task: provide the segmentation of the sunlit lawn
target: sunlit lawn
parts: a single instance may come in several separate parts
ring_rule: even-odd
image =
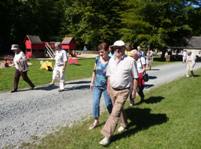
[[[152,90],[146,94],[146,101],[133,107],[126,106],[125,110],[129,120],[129,127],[127,131],[121,134],[116,133],[112,140],[112,143],[106,148],[115,149],[201,149],[201,113],[200,115],[201,107],[201,94],[200,90],[201,80],[201,76],[192,78],[183,78],[157,88]],[[39,144],[30,143],[32,144],[23,143],[22,147],[31,148],[37,148],[41,149],[45,148],[52,149],[99,149],[104,148],[98,144],[98,143],[102,137],[100,131],[109,114],[103,113],[101,116],[101,125],[97,129],[89,131],[88,127],[93,120],[87,120],[83,122],[76,124],[71,128],[63,128],[59,131],[44,138],[40,141],[36,140]],[[201,75],[201,69],[196,73]]]

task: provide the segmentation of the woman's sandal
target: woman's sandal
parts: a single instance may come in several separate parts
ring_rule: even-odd
[[[99,122],[94,122],[89,128],[89,130],[91,130],[95,128],[99,125]]]

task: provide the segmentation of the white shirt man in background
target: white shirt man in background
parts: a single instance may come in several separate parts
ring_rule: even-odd
[[[64,73],[66,68],[67,60],[68,60],[67,58],[67,54],[65,50],[61,49],[61,44],[60,42],[56,42],[55,45],[55,50],[56,48],[55,55],[55,62],[52,78],[52,83],[51,81],[50,85],[53,85],[57,79],[58,79],[60,83],[59,84],[59,88],[60,86],[59,92],[64,91]]]
[[[187,55],[187,51],[185,50],[183,50],[182,55],[182,59],[183,63],[186,63]]]
[[[189,75],[194,76],[194,74],[193,69],[195,65],[196,57],[192,52],[188,52],[187,54],[186,63],[186,77],[190,77],[191,76]]]

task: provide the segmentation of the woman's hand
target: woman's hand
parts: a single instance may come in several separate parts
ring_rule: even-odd
[[[92,83],[90,83],[90,90],[93,90],[94,84]]]

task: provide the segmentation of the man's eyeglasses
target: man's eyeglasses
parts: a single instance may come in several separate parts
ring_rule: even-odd
[[[115,51],[119,53],[124,51],[125,47],[115,47]]]

